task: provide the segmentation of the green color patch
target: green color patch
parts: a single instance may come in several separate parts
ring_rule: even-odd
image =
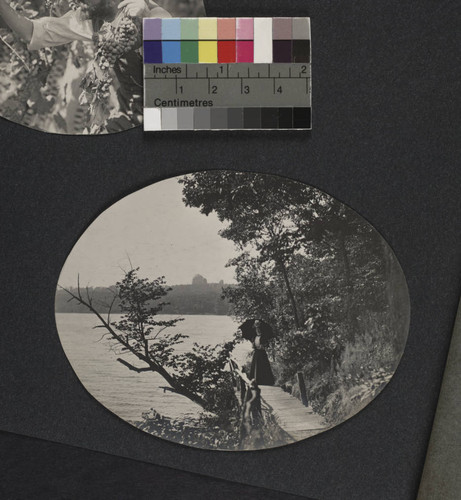
[[[198,48],[198,41],[183,40],[181,43],[181,63],[199,63]]]
[[[181,40],[198,40],[198,32],[199,20],[195,18],[189,19],[181,19]]]

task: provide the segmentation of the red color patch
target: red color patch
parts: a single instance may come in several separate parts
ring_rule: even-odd
[[[218,41],[218,63],[236,63],[236,41],[229,41]]]

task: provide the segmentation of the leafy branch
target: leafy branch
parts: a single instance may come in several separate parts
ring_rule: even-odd
[[[170,289],[166,285],[164,276],[153,280],[138,277],[137,268],[126,271],[123,279],[116,284],[111,302],[105,305],[108,307],[107,316],[100,313],[88,287],[82,289],[79,276],[76,289],[61,288],[74,300],[85,307],[98,318],[99,324],[94,328],[102,328],[106,330],[101,339],[107,336],[122,348],[116,354],[131,354],[144,364],[140,367],[135,366],[130,362],[119,357],[117,361],[129,369],[138,373],[151,371],[157,373],[167,382],[171,391],[187,398],[200,406],[205,410],[226,415],[232,412],[236,402],[230,375],[224,369],[235,343],[231,342],[213,347],[195,345],[190,353],[178,354],[174,348],[188,337],[180,333],[164,332],[174,326],[184,318],[166,319],[159,319],[155,317],[167,303],[163,299]],[[117,321],[110,320],[115,301],[119,301],[122,317]]]

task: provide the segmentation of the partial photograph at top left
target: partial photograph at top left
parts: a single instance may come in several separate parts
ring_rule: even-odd
[[[143,91],[142,82],[142,18],[147,17],[205,17],[204,0],[72,0],[0,0],[0,117],[45,132],[64,134],[102,134],[120,132],[142,124]]]

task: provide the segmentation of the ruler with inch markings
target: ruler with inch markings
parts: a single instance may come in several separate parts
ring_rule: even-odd
[[[206,101],[208,106],[234,108],[243,107],[311,107],[311,69],[309,64],[301,63],[286,64],[282,63],[264,64],[239,64],[211,64],[145,65],[145,107],[177,107],[178,100],[202,103]]]

